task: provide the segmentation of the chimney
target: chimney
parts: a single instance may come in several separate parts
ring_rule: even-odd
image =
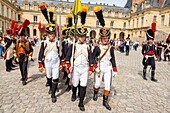
[[[112,5],[115,6],[115,4]]]
[[[96,6],[98,4],[96,1]]]
[[[102,5],[102,3],[99,4]]]
[[[107,5],[108,7],[108,4]]]
[[[102,4],[105,6],[105,3]]]
[[[69,2],[69,0],[66,1]]]
[[[87,3],[90,4],[90,2]]]

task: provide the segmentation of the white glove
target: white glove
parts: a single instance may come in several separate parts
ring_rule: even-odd
[[[146,55],[145,58],[148,59],[148,55]]]
[[[113,76],[116,77],[117,76],[117,72],[113,72]]]
[[[154,57],[155,60],[158,60],[158,58]]]
[[[15,55],[14,53],[14,57],[17,57],[16,53]]]
[[[18,58],[16,58],[16,61],[19,62]]]
[[[99,72],[99,67],[98,67],[94,70],[97,72]]]
[[[30,55],[28,58],[29,62],[30,61],[32,57]]]

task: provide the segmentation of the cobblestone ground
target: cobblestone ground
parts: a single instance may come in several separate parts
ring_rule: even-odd
[[[147,76],[148,80],[144,81],[142,78],[142,66],[141,62],[142,58],[141,53],[141,48],[137,51],[131,50],[129,56],[125,56],[125,54],[115,51],[116,58],[118,70],[118,76],[112,79],[112,84],[111,93],[109,98],[111,98],[109,102],[112,108],[111,112],[107,110],[102,106],[102,98],[103,86],[100,90],[100,95],[98,101],[94,102],[92,98],[93,96],[93,76],[89,76],[88,86],[85,103],[85,108],[87,113],[101,113],[105,112],[120,113],[170,113],[170,64],[167,62],[157,62],[156,65],[157,69],[156,70],[156,77],[159,81],[156,83],[151,81],[149,72]],[[0,113],[73,113],[80,112],[78,106],[78,100],[75,102],[71,102],[71,92],[63,92],[66,88],[62,79],[60,79],[59,92],[57,92],[57,103],[52,103],[50,96],[48,93],[48,87],[45,86],[46,79],[44,75],[38,72],[37,65],[37,54],[40,46],[37,46],[34,51],[34,56],[32,57],[36,60],[33,62],[29,62],[29,73],[28,84],[25,86],[22,85],[20,79],[21,77],[18,66],[13,72],[7,73],[5,70],[5,62],[0,58]]]

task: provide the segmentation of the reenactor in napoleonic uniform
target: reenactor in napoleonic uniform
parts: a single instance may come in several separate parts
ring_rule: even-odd
[[[60,66],[63,73],[64,71],[64,77],[63,75],[64,80],[66,77],[66,83],[65,83],[67,86],[66,92],[67,90],[67,92],[71,90],[71,85],[70,81],[71,83],[70,78],[70,74],[69,69],[68,71],[65,65],[66,59],[66,55],[68,51],[68,49],[73,42],[72,40],[73,40],[74,33],[75,32],[71,33],[73,29],[72,28],[72,15],[70,14],[67,15],[68,20],[68,24],[67,27],[63,27],[62,30],[62,39],[63,37],[62,45],[62,49],[61,62]]]
[[[11,67],[15,67],[15,65],[13,65],[13,60],[14,56],[13,52],[14,54],[15,43],[16,45],[16,38],[15,40],[14,35],[11,35],[12,31],[11,29],[10,29],[6,31],[7,33],[7,35],[4,40],[5,44],[5,47],[4,58],[6,61],[6,71],[9,72],[12,70],[15,70]]]
[[[146,72],[148,65],[151,65],[151,80],[155,82],[158,80],[156,79],[155,78],[155,70],[156,68],[155,63],[155,59],[156,59],[158,58],[156,50],[156,46],[153,44],[154,38],[155,33],[154,33],[152,29],[148,29],[150,30],[147,30],[146,35],[147,39],[147,43],[143,45],[142,49],[143,59],[143,66],[144,64],[143,71],[143,79],[146,80],[147,80],[146,76]]]
[[[26,29],[30,23],[30,21],[26,19],[22,25],[22,28],[21,26],[19,30],[18,28],[18,35],[20,36],[19,40],[16,41],[16,46],[15,50],[17,51],[14,52],[14,56],[16,56],[18,58],[20,70],[22,78],[21,77],[22,83],[24,85],[28,84],[26,82],[28,77],[28,73],[27,69],[28,65],[28,60],[31,60],[33,49],[30,43],[26,38],[26,35],[28,31],[26,31]]]
[[[44,46],[41,46],[40,51],[39,58],[42,59],[41,57],[44,57],[45,70],[46,72],[48,82],[50,87],[49,92],[50,95],[51,93],[51,98],[53,103],[55,103],[57,100],[57,98],[55,94],[58,86],[59,78],[59,67],[60,63],[59,50],[58,42],[56,34],[56,27],[55,22],[53,17],[54,11],[54,9],[49,8],[48,12],[47,11],[46,4],[40,4],[39,7],[41,10],[41,11],[46,19],[48,23],[48,25],[46,27],[47,38],[44,42]],[[42,61],[39,60],[39,71],[42,72],[43,72],[44,68],[42,64]],[[48,14],[49,11],[49,18],[47,12]]]
[[[106,108],[106,109],[111,110],[111,108],[109,104],[108,103],[108,97],[110,93],[112,80],[112,75],[116,75],[117,73],[116,62],[115,60],[114,49],[113,47],[109,45],[109,41],[111,34],[111,32],[109,28],[105,28],[105,22],[103,17],[102,10],[100,6],[96,6],[94,9],[96,15],[99,21],[101,26],[102,26],[99,31],[99,37],[101,42],[96,46],[95,47],[93,51],[93,56],[95,60],[95,67],[94,65],[95,71],[95,78],[94,89],[94,93],[93,100],[96,101],[97,101],[98,97],[98,94],[102,80],[103,78],[104,80],[104,84],[103,101],[103,106],[107,107]]]
[[[163,44],[164,49],[163,53],[164,51],[164,60],[165,62],[167,57],[169,62],[170,60],[170,34],[169,34],[167,39],[166,40],[166,44]]]
[[[41,54],[42,54],[41,51],[39,51],[38,62],[42,62],[41,63],[44,69],[45,67],[44,61],[45,59],[44,54],[42,57]],[[45,45],[45,43],[47,35],[48,34],[44,33],[41,38],[41,44],[40,48],[44,47]],[[45,85],[47,88],[49,85],[48,80],[46,75],[45,74],[47,81]]]
[[[79,88],[80,96],[79,94],[80,98],[79,103],[78,105],[81,111],[85,111],[84,103],[84,99],[86,94],[87,83],[88,79],[88,75],[91,75],[93,70],[93,59],[92,54],[91,47],[88,46],[85,41],[86,39],[86,35],[88,32],[87,27],[84,26],[85,22],[86,14],[88,9],[86,6],[82,6],[82,9],[85,9],[83,10],[81,10],[81,20],[82,26],[78,26],[76,32],[78,34],[76,34],[78,38],[76,43],[74,43],[70,46],[66,56],[66,60],[67,68],[71,70],[69,71],[72,72],[73,70],[72,77],[72,95],[71,100],[74,101],[76,100],[76,94],[79,83],[80,85],[80,90]],[[74,59],[74,63],[73,61]]]

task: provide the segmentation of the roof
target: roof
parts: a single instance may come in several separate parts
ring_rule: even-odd
[[[120,11],[121,9],[122,13],[127,14],[129,9],[127,8],[122,7],[118,6],[105,5],[95,4],[82,3],[80,4],[85,5],[89,7],[90,8],[92,8],[97,5],[101,6],[102,10],[103,9],[107,8],[109,10],[107,11],[112,11],[112,10],[116,11]],[[47,6],[52,3],[55,5],[56,8],[58,6],[58,4],[62,4],[64,8],[65,6],[66,8],[66,4],[67,5],[73,6],[74,2],[61,1],[59,0],[27,0],[31,5],[33,1],[34,2],[37,1],[39,4],[43,2],[44,2],[48,5]],[[24,1],[25,0],[18,0],[17,4],[20,6],[22,6]]]

